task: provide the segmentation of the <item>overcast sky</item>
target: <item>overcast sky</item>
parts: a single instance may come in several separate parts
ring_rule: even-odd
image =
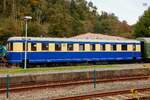
[[[116,16],[118,16],[119,20],[126,20],[128,23],[129,24],[131,25],[136,23],[140,15],[141,16],[143,14],[144,10],[146,10],[150,5],[150,0],[86,0],[88,1],[92,1],[94,5],[98,8],[98,12],[101,12],[102,10],[110,13],[115,13]]]

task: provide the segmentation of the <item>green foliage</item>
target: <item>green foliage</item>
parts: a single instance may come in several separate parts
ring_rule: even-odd
[[[118,19],[114,14],[109,14],[105,12],[104,12],[100,15],[98,14],[97,9],[93,4],[94,3],[90,2],[89,3],[85,0],[0,0],[0,34],[1,38],[0,42],[4,44],[8,37],[13,36],[24,36],[25,30],[25,24],[23,20],[23,17],[27,15],[32,16],[33,18],[28,24],[29,28],[28,29],[28,36],[47,36],[68,37],[88,32],[111,34],[112,35],[118,35],[115,33],[130,33],[131,29],[131,28],[127,23],[121,22]]]
[[[96,21],[95,30],[95,32],[105,33],[113,35],[118,35],[119,33],[123,33],[121,34],[126,33],[130,33],[131,31],[131,27],[126,23],[128,22],[124,21],[120,22],[117,17],[113,14],[109,14],[105,12],[102,12],[101,16],[98,17]]]
[[[145,11],[143,16],[140,17],[138,22],[137,23],[134,27],[134,33],[135,37],[150,37],[150,8],[149,6],[148,10]]]
[[[33,37],[36,36],[34,37],[38,36],[38,37],[43,35],[45,32],[42,25],[38,23],[29,23],[28,26],[28,34],[29,32],[28,36],[31,36]],[[22,35],[23,37],[25,33],[25,28]]]

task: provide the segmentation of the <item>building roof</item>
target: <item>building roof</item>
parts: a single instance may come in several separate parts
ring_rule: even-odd
[[[90,33],[85,33],[87,34],[83,34],[72,37],[70,38],[78,38],[82,39],[80,38],[92,39],[96,39],[109,40],[124,40],[128,38],[125,38],[116,36],[112,36],[100,34]]]

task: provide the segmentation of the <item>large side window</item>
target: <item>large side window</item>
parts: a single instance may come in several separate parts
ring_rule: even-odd
[[[67,50],[69,51],[73,51],[73,44],[67,44]]]
[[[47,43],[42,43],[42,50],[48,50],[49,48],[49,44]]]
[[[127,51],[127,44],[123,44],[122,46],[122,50],[125,51]]]
[[[79,44],[79,49],[80,51],[84,51],[85,49],[85,45],[83,44]]]
[[[55,51],[61,51],[61,44],[60,43],[56,43],[55,46]]]
[[[25,51],[25,43],[23,43],[23,51]]]
[[[8,46],[9,51],[13,51],[13,43],[11,41]]]
[[[31,51],[36,51],[37,49],[37,44],[35,43],[31,43]]]
[[[96,47],[95,44],[90,44],[90,49],[91,51],[95,51]]]
[[[136,46],[137,45],[133,44],[133,51],[136,51]]]
[[[112,51],[116,51],[117,50],[117,46],[115,44],[111,45],[111,47]]]
[[[107,50],[106,49],[106,48],[105,44],[101,44],[100,46],[100,50],[103,51]]]
[[[25,51],[25,43],[23,43],[23,51]],[[28,50],[28,42],[27,45],[26,50]]]

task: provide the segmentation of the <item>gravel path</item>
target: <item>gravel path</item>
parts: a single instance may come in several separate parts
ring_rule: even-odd
[[[11,93],[10,98],[8,99],[6,99],[6,94],[0,94],[0,100],[48,100],[45,98],[51,98],[51,99],[64,96],[76,95],[80,95],[82,93],[87,93],[96,91],[96,90],[104,92],[109,91],[117,90],[122,89],[130,89],[146,87],[150,87],[150,80],[139,80],[135,81],[127,81],[121,82],[105,83],[101,83],[96,85],[96,89],[95,90],[93,84],[83,85],[74,86],[70,86],[59,88],[51,88],[36,90],[32,90],[24,92],[15,93]]]

